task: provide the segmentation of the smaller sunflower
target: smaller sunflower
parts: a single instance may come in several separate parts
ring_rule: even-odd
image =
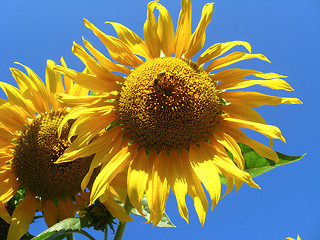
[[[12,68],[11,72],[20,89],[0,81],[0,86],[7,95],[8,100],[0,99],[0,211],[0,215],[10,226],[8,232],[8,239],[20,239],[28,230],[37,210],[42,211],[46,223],[49,227],[66,218],[75,217],[76,211],[85,206],[85,201],[89,193],[81,191],[81,182],[88,170],[94,155],[76,159],[73,163],[58,164],[54,163],[71,144],[72,139],[67,139],[70,129],[74,121],[70,120],[60,127],[60,134],[58,130],[60,124],[72,108],[63,107],[53,96],[57,93],[65,93],[79,97],[88,96],[88,90],[74,83],[66,76],[63,82],[62,75],[52,70],[57,65],[52,61],[48,59],[45,77],[46,86],[36,74],[29,68],[25,66],[28,76],[19,70]],[[128,221],[132,220],[125,213],[124,209],[119,206],[111,196],[105,203],[109,211],[119,219]],[[23,188],[26,192],[25,197],[14,210],[11,217],[7,211],[5,206],[16,193],[19,188]],[[61,65],[66,66],[65,62],[61,58]]]

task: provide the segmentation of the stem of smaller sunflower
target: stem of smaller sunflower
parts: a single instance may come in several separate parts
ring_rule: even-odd
[[[123,222],[122,224],[121,222],[117,229],[114,239],[115,240],[121,240],[126,226],[127,222]],[[131,212],[132,206],[128,198],[127,199],[127,200],[124,206],[125,209],[128,214]]]
[[[105,235],[104,240],[107,240],[108,236],[108,225],[104,231]]]

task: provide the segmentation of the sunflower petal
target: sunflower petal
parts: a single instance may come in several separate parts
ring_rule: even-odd
[[[169,157],[166,152],[167,151],[162,151],[157,157],[153,165],[152,182],[151,186],[152,188],[152,199],[148,199],[148,203],[152,201],[150,209],[150,220],[152,220],[153,226],[157,225],[161,219],[166,206],[166,201],[169,194],[170,188],[168,179],[168,175]]]
[[[109,92],[114,91],[120,88],[118,84],[115,82],[106,81],[95,76],[94,75],[81,73],[67,68],[57,66],[56,65],[55,70],[65,75],[80,85],[81,85],[88,89],[99,92]]]
[[[242,79],[247,76],[252,75],[260,78],[267,79],[281,78],[285,78],[286,76],[281,75],[274,73],[262,73],[262,72],[250,69],[230,68],[232,69],[228,69],[222,70],[216,73],[212,76],[212,79],[215,81],[220,81],[224,82],[238,80],[238,79]]]
[[[151,57],[152,58],[156,58],[160,56],[160,41],[159,37],[157,33],[157,23],[153,12],[155,7],[157,3],[156,1],[148,2],[147,18],[144,24],[144,30],[143,28],[144,34],[144,38],[149,50]]]
[[[248,107],[258,107],[264,105],[268,105],[289,104],[302,104],[302,103],[299,99],[295,98],[279,97],[268,95],[256,92],[244,91],[228,91],[221,93],[220,96],[221,97],[232,103],[234,103],[240,105],[240,104],[244,105]]]
[[[170,181],[170,185],[172,190],[176,197],[177,202],[180,215],[185,219],[188,224],[189,222],[189,214],[185,199],[188,191],[188,186],[185,172],[183,166],[184,159],[183,159],[174,151],[173,150],[170,154],[171,158],[174,160],[170,163],[171,167],[170,166],[171,173],[170,175],[176,177],[171,177]]]
[[[248,121],[234,118],[230,118],[226,117],[223,120],[223,125],[225,125],[240,128],[248,128],[258,132],[270,138],[275,139],[279,139],[285,142],[285,140],[281,133],[280,129],[278,127],[270,125],[259,123]]]
[[[130,146],[125,148],[124,148],[116,154],[104,168],[103,167],[95,180],[92,187],[90,199],[91,201],[90,205],[91,204],[107,191],[109,187],[110,183],[115,176],[128,166],[129,162],[131,159],[131,150]]]
[[[212,201],[212,206],[211,211],[212,211],[218,202],[220,198],[221,188],[221,184],[219,174],[218,175],[219,170],[214,164],[212,159],[208,159],[205,155],[206,155],[203,150],[201,145],[200,143],[200,148],[193,146],[190,147],[189,154],[189,159],[192,167],[195,173],[199,179],[203,184],[209,193],[210,196]]]
[[[185,56],[187,59],[191,59],[195,54],[201,50],[204,45],[206,36],[205,32],[207,27],[211,20],[213,11],[213,3],[207,3],[203,8],[201,18],[199,23],[195,31],[192,35],[186,51]]]
[[[218,43],[213,45],[203,52],[199,58],[196,63],[199,65],[203,64],[211,60],[220,56],[232,48],[238,45],[242,45],[243,46],[250,52],[251,52],[251,46],[249,43],[242,41],[233,41],[229,42],[223,43]]]
[[[4,205],[1,201],[0,203],[0,218],[1,218],[7,222],[9,225],[11,221],[11,217],[6,208],[5,203]]]
[[[112,73],[106,69],[102,68],[95,60],[95,59],[88,54],[86,52],[84,48],[78,44],[74,42],[72,50],[73,53],[81,59],[92,73],[98,78],[105,81],[106,82],[114,83],[115,82],[123,82],[124,80],[122,76]]]
[[[37,200],[31,195],[27,195],[25,199],[21,202],[19,204],[14,211],[12,217],[9,230],[8,233],[8,239],[13,240],[19,240],[24,234],[28,232],[29,226],[31,223],[35,215],[37,207]]]
[[[279,158],[276,152],[269,147],[266,146],[259,142],[254,140],[249,137],[247,137],[245,133],[239,129],[233,128],[228,128],[224,126],[220,126],[221,131],[225,132],[232,136],[237,142],[240,142],[245,144],[249,146],[259,153],[261,156],[274,161],[277,162],[279,161]]]
[[[242,104],[237,104],[233,103],[231,104],[225,105],[221,107],[221,110],[228,114],[230,117],[234,117],[240,119],[266,124],[265,120],[263,118],[258,112],[253,109]]]
[[[179,16],[178,25],[177,23],[176,37],[175,56],[179,58],[183,55],[182,54],[187,50],[188,44],[191,38],[191,30],[192,12],[192,8],[191,1],[189,0],[181,0],[181,10]]]
[[[108,210],[111,214],[112,216],[116,218],[122,223],[126,222],[130,222],[134,220],[126,213],[125,209],[118,204],[113,198],[110,197],[106,200],[108,201],[103,202],[103,203]]]
[[[184,164],[184,169],[186,173],[187,178],[188,190],[188,194],[190,195],[194,202],[194,206],[200,221],[200,222],[203,227],[204,221],[205,223],[206,214],[208,210],[208,201],[200,181],[193,170],[191,165],[189,163],[189,153],[186,149],[182,151],[182,156],[186,163],[188,163],[189,164]]]
[[[217,85],[217,89],[222,90],[238,89],[243,88],[249,87],[257,84],[262,86],[269,87],[269,88],[277,90],[282,89],[288,91],[293,91],[293,89],[287,82],[283,80],[278,78],[279,79],[263,80],[258,80],[240,79],[236,79],[233,81],[223,82]]]
[[[141,56],[145,58],[146,58],[146,60],[150,59],[150,56],[148,48],[146,44],[138,35],[128,28],[123,25],[119,23],[113,22],[105,22],[112,25],[116,31],[119,39],[127,45],[133,53]]]
[[[44,103],[45,111],[48,112],[49,112],[51,108],[50,105],[48,90],[43,82],[33,70],[26,66],[18,62],[14,62],[24,67],[26,70],[28,74],[28,78],[24,79],[30,87],[34,88],[36,92],[37,92],[41,95],[42,101],[43,105]]]
[[[60,200],[58,201],[58,205],[57,209],[58,217],[59,221],[61,221],[68,218],[72,218],[75,217],[76,212],[75,210],[75,206],[73,202],[70,198],[68,198],[64,201],[65,200]]]
[[[11,85],[3,82],[0,82],[0,89],[1,87],[7,96],[9,101],[9,102],[18,106],[22,108],[29,116],[30,117],[34,115],[35,111],[35,109],[32,103],[23,97],[21,93],[18,89]]]
[[[47,63],[46,71],[45,76],[45,80],[50,99],[50,102],[55,112],[56,111],[57,111],[59,107],[59,104],[56,99],[55,96],[56,93],[64,92],[62,78],[61,74],[55,71],[54,70],[54,69],[57,65],[52,60],[48,60]]]
[[[174,50],[175,44],[175,37],[173,25],[171,17],[169,13],[165,7],[159,3],[158,4],[157,2],[156,7],[159,11],[160,12],[158,20],[158,24],[157,33],[159,37],[161,45],[161,48],[165,55],[166,56],[170,57],[172,54]]]
[[[146,188],[149,172],[148,160],[143,148],[141,148],[133,160],[131,160],[128,171],[127,184],[128,196],[132,205],[139,211],[139,213],[143,215],[142,210],[142,201]]]
[[[132,53],[127,45],[119,39],[116,38],[112,36],[107,35],[101,31],[86,19],[84,19],[85,26],[92,30],[97,37],[102,41],[107,48],[111,57],[111,58],[124,65],[133,67],[137,67],[138,65],[143,63],[143,61]]]
[[[44,205],[43,214],[44,219],[48,227],[50,227],[57,223],[58,221],[58,214],[57,209],[55,205],[52,200],[47,200]]]
[[[207,72],[211,72],[211,71],[219,69],[230,65],[237,62],[248,59],[257,58],[266,61],[270,62],[264,55],[260,54],[253,54],[241,52],[235,52],[223,57],[219,58],[210,63],[206,69]]]
[[[245,161],[242,155],[241,150],[239,146],[235,140],[229,135],[223,132],[219,131],[214,131],[213,134],[214,138],[218,143],[222,145],[232,153],[233,159],[236,163],[238,167],[242,170],[244,169]],[[214,139],[212,137],[208,139],[211,141]]]

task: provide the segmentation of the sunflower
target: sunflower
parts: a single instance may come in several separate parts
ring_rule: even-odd
[[[291,240],[295,240],[294,238],[288,237],[285,239]],[[300,236],[298,235],[296,240],[300,240],[301,240]]]
[[[64,93],[79,97],[88,96],[88,90],[78,84],[74,84],[69,78],[65,77],[63,82],[61,74],[56,73],[53,69],[57,64],[48,59],[46,71],[46,86],[36,74],[29,68],[25,66],[28,76],[19,70],[12,67],[11,71],[20,89],[0,81],[0,86],[7,95],[8,100],[0,99],[0,129],[1,133],[0,160],[0,215],[10,226],[8,233],[8,239],[18,239],[27,232],[37,210],[41,210],[46,223],[49,227],[66,218],[74,216],[79,207],[84,205],[88,192],[81,192],[81,181],[89,169],[93,156],[79,158],[72,162],[58,165],[54,163],[71,143],[68,136],[73,120],[67,121],[60,129],[60,134],[58,134],[58,128],[70,109],[61,105],[54,96],[57,93]],[[11,217],[6,208],[8,201],[17,193],[18,189],[24,189],[25,197],[14,210]],[[109,208],[115,205],[111,212],[123,219],[121,213],[125,216],[125,211],[121,209],[111,197],[105,204]],[[61,65],[66,67],[65,62],[61,58]],[[120,211],[120,215],[115,214]],[[124,216],[126,220],[130,218]]]
[[[78,137],[57,163],[69,162],[76,158],[87,156],[96,153],[88,172],[82,183],[82,188],[86,187],[95,168],[102,167],[94,182],[91,194],[91,203],[97,199],[104,200],[109,194],[110,182],[119,174],[127,173],[127,195],[131,204],[142,213],[141,202],[145,194],[151,211],[150,220],[155,226],[162,217],[170,190],[175,194],[180,215],[188,222],[188,210],[185,199],[187,194],[193,199],[196,212],[203,226],[209,205],[204,188],[209,192],[213,209],[221,197],[221,188],[220,175],[226,176],[227,185],[226,195],[235,187],[237,191],[243,183],[259,188],[248,173],[244,171],[245,162],[238,143],[247,144],[263,156],[274,161],[278,161],[278,156],[274,150],[248,137],[240,128],[251,129],[271,138],[286,141],[277,127],[266,124],[263,118],[252,108],[267,104],[300,104],[300,99],[270,96],[256,92],[237,90],[257,84],[275,89],[293,90],[280,74],[272,73],[264,73],[256,70],[232,68],[218,70],[242,60],[256,58],[269,61],[263,54],[251,54],[250,44],[242,41],[236,41],[214,44],[202,53],[196,61],[190,59],[204,47],[206,29],[212,17],[213,3],[206,4],[203,8],[201,18],[195,31],[191,34],[191,1],[182,0],[176,33],[169,13],[166,8],[157,1],[153,1],[148,4],[146,21],[143,28],[144,40],[128,28],[118,23],[109,22],[117,32],[118,38],[104,33],[87,20],[84,20],[85,26],[93,31],[106,47],[113,62],[92,46],[88,41],[84,40],[84,47],[74,43],[72,52],[80,58],[89,70],[90,74],[83,73],[61,66],[55,69],[81,85],[98,93],[94,96],[81,98],[64,94],[57,95],[59,101],[67,106],[83,105],[76,111],[71,111],[63,121],[77,119],[72,126],[70,134]],[[244,47],[250,52],[235,52],[224,56],[220,56],[238,44]],[[98,134],[102,135],[89,146],[90,141]],[[154,14],[154,8],[159,10],[158,22]],[[250,75],[254,76],[255,80],[245,79]],[[228,152],[233,155],[230,159]]]

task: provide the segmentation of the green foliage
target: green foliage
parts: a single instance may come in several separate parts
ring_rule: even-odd
[[[142,201],[142,206],[143,204],[142,211],[144,215],[144,216],[139,213],[135,208],[132,208],[131,213],[135,215],[144,217],[147,220],[149,220],[150,215],[150,211],[149,206],[148,206],[146,197],[144,196],[143,200]],[[175,226],[171,221],[166,213],[164,211],[162,218],[158,224],[157,223],[157,227],[175,227]]]
[[[239,143],[243,156],[245,160],[245,168],[244,170],[249,173],[252,177],[254,177],[258,176],[275,168],[279,166],[283,166],[297,161],[301,159],[305,156],[305,154],[301,156],[290,156],[277,152],[276,152],[279,158],[279,162],[275,162],[271,160],[265,158],[260,155],[254,150],[250,147],[244,144],[240,143]],[[226,184],[226,180],[224,176],[221,176],[221,183]]]
[[[95,239],[86,232],[81,229],[85,227],[89,224],[84,219],[76,218],[68,218],[54,225],[43,232],[37,236],[31,239],[34,240],[59,240],[69,236],[70,234],[75,233],[79,233],[89,238],[90,239]]]

